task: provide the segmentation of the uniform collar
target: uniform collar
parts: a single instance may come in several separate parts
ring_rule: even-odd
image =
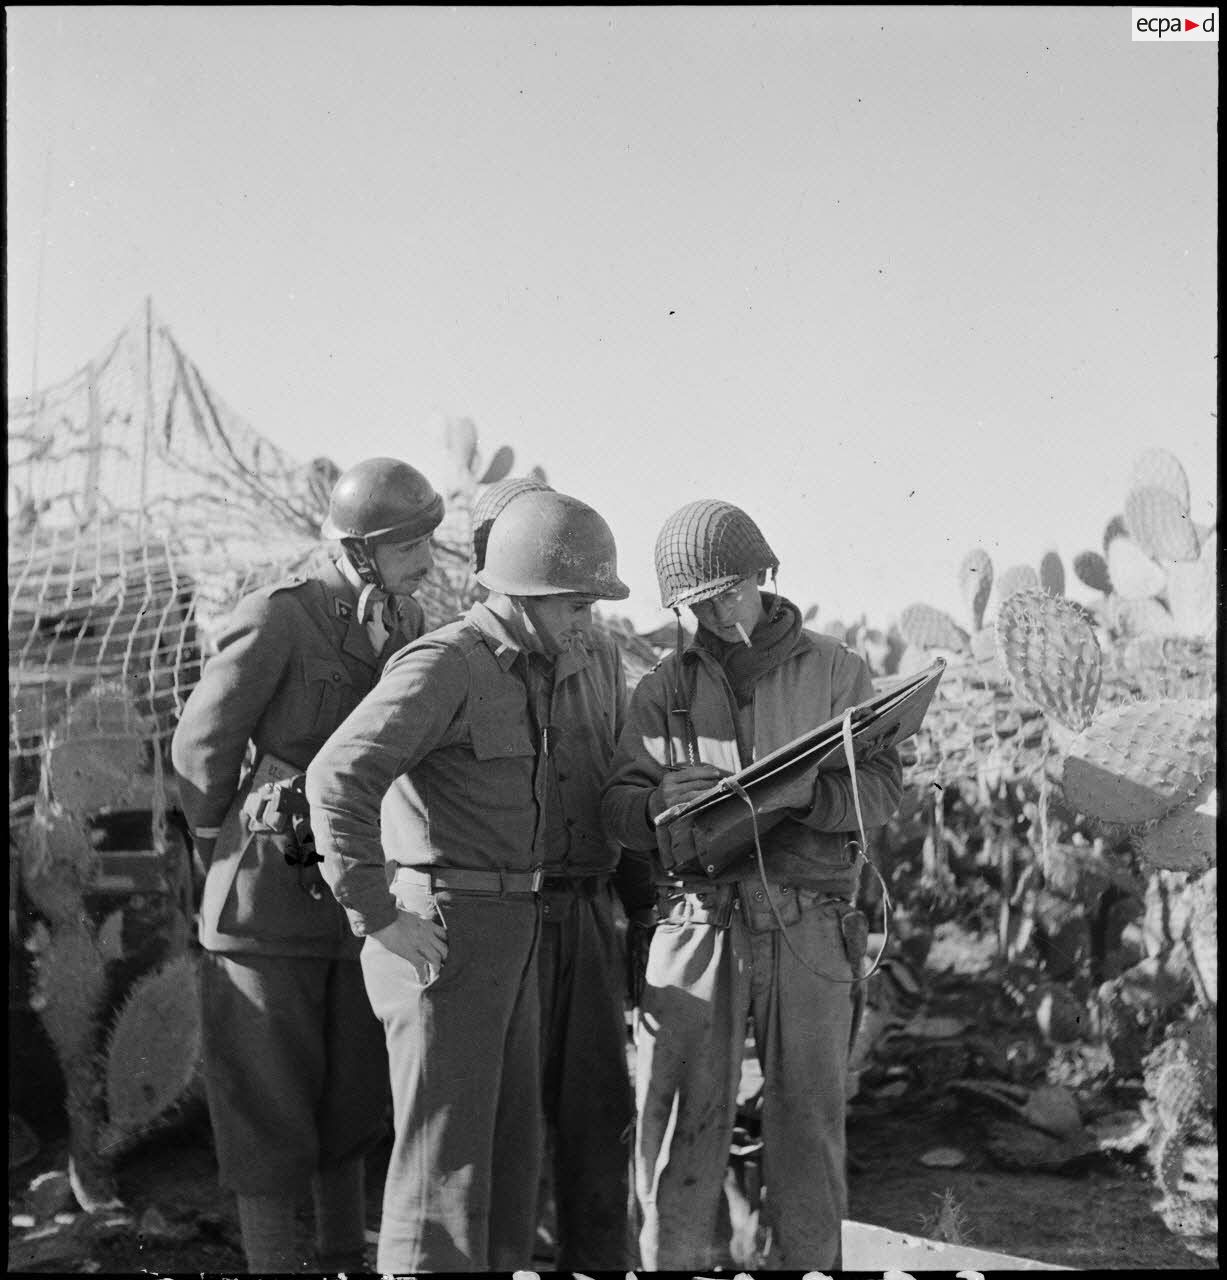
[[[509,670],[519,655],[524,654],[527,661],[528,653],[513,635],[502,619],[483,602],[477,602],[466,612],[465,619],[473,625],[489,648],[503,671]],[[556,681],[563,679],[588,665],[591,656],[586,645],[575,645],[558,656],[554,664],[554,676]]]
[[[366,626],[357,621],[357,607],[358,591],[331,559],[319,575],[330,601],[331,616],[343,628],[342,649],[344,653],[368,666],[378,668],[381,656],[373,648]],[[388,634],[396,635],[397,627]]]

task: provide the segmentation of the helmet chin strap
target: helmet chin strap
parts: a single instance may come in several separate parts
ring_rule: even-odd
[[[510,600],[514,609],[522,636],[531,650],[551,659],[557,656],[545,643],[540,629],[537,625],[529,605],[531,597],[511,596]]]
[[[372,585],[378,589],[387,592],[376,563],[373,550],[365,539],[353,538],[345,538],[341,542],[345,556],[363,582]]]

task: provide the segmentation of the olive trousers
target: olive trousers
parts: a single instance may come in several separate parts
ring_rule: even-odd
[[[385,1185],[377,1257],[379,1272],[526,1270],[532,1259],[543,1139],[537,951],[540,911],[534,896],[430,892],[397,884],[395,891],[402,907],[433,918],[436,904],[446,925],[448,953],[437,976],[423,984],[413,966],[370,938],[363,946],[361,962],[371,1006],[384,1025],[393,1099],[394,1139]]]

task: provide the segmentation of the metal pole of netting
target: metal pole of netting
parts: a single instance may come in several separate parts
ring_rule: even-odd
[[[142,545],[145,537],[145,527],[150,443],[154,429],[154,409],[152,355],[152,310],[151,297],[147,296],[145,303],[145,416],[141,455],[141,469],[138,505],[137,532]]]

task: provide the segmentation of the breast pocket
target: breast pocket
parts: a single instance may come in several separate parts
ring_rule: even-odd
[[[361,698],[363,691],[356,686],[352,675],[346,667],[335,659],[306,656],[303,660],[303,680],[306,691],[306,704],[313,716],[312,729],[315,734],[326,737],[354,710]]]
[[[485,808],[512,807],[532,802],[536,749],[526,712],[513,705],[484,707],[471,721],[469,748],[482,767],[467,779],[471,799],[480,799]]]

